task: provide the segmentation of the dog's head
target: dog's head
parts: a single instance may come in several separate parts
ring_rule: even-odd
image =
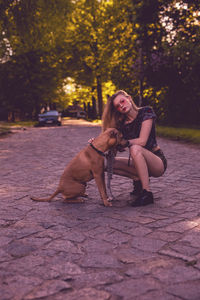
[[[109,148],[112,147],[117,146],[117,145],[122,143],[123,141],[124,140],[121,132],[115,128],[109,128],[104,132],[108,137],[108,142]]]

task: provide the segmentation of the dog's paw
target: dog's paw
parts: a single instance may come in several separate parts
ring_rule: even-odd
[[[88,198],[88,194],[85,193],[81,195],[82,197],[87,198]]]
[[[113,206],[112,205],[112,203],[108,201],[106,201],[105,203],[104,201],[104,206],[109,207]]]
[[[115,199],[112,197],[108,197],[107,201],[108,199],[108,202],[111,202]]]

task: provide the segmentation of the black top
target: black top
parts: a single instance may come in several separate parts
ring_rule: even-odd
[[[140,133],[142,122],[149,119],[153,119],[152,127],[150,132],[149,137],[145,146],[146,149],[151,150],[157,145],[156,137],[155,124],[156,115],[152,108],[148,106],[146,106],[139,109],[138,112],[136,119],[134,120],[130,123],[122,125],[122,129],[121,130],[124,138],[130,140],[128,139],[133,139],[138,138]]]

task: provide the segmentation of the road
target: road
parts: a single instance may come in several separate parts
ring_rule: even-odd
[[[52,203],[37,203],[30,200],[30,196],[49,196],[56,188],[61,174],[66,165],[78,151],[86,145],[89,138],[97,136],[101,127],[84,122],[66,121],[65,126],[59,127],[31,128],[19,130],[5,138],[0,139],[0,288],[0,300],[34,299],[63,300],[116,300],[120,299],[131,300],[200,300],[200,208],[199,185],[200,181],[199,164],[200,149],[196,146],[159,138],[159,144],[168,158],[168,169],[162,178],[151,178],[151,187],[155,197],[155,204],[144,207],[133,208],[128,204],[132,183],[130,179],[114,176],[111,185],[115,200],[112,207],[103,207],[94,180],[88,183],[87,192],[89,196],[83,204],[66,204],[59,195]]]

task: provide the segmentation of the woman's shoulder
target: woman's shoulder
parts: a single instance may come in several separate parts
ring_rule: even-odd
[[[153,110],[154,109],[150,106],[144,106],[140,107],[138,111],[145,112],[152,112]]]
[[[145,106],[138,109],[140,110],[138,112],[139,114],[143,120],[143,121],[148,119],[155,118],[156,118],[156,115],[152,107],[150,106]]]

